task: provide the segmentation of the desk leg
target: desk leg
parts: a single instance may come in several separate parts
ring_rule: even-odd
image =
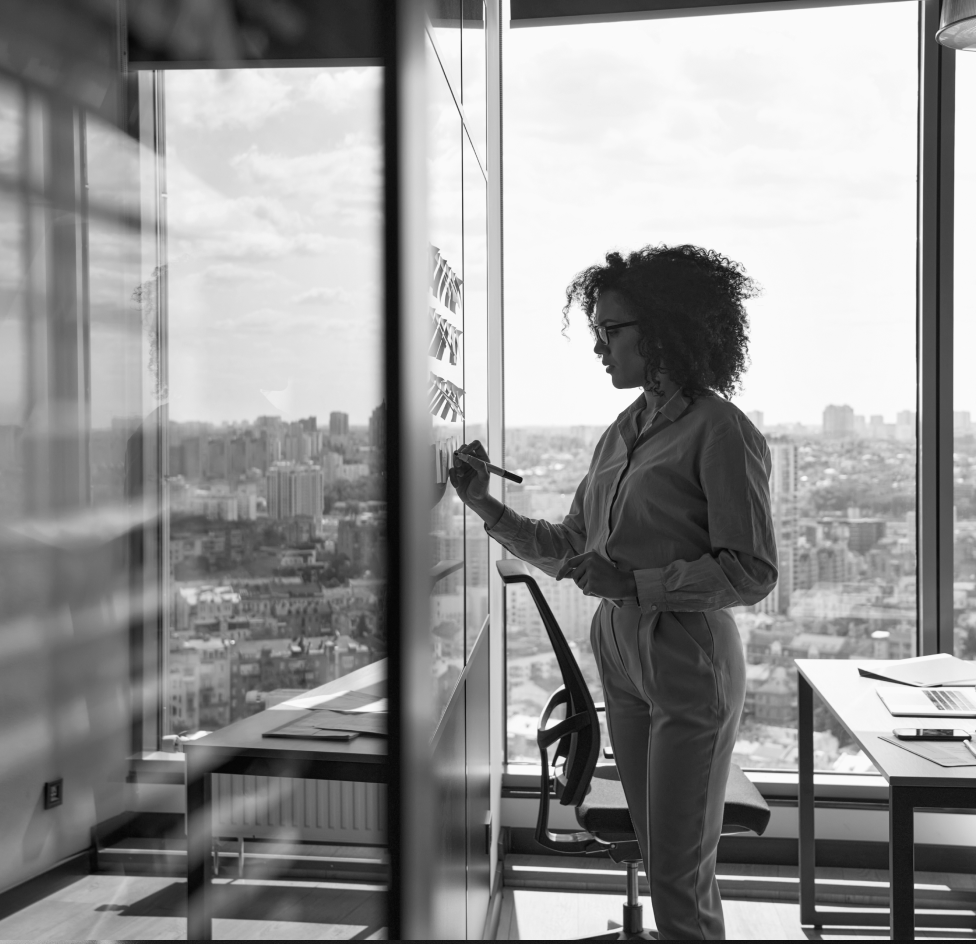
[[[211,773],[192,762],[193,751],[188,751],[186,758],[187,796],[187,940],[212,941],[212,900],[211,877],[212,868]]]
[[[911,788],[889,786],[889,860],[890,884],[891,939],[914,940],[914,815],[915,797]]]
[[[802,674],[798,674],[798,741],[799,791],[798,804],[799,826],[799,878],[800,920],[803,925],[820,926],[816,911],[815,884],[815,817],[813,768],[814,764],[813,743],[813,690]]]

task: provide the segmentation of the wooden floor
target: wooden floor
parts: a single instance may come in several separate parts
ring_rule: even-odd
[[[620,924],[624,897],[608,894],[506,888],[504,894],[497,940],[562,940],[579,938],[606,932],[610,921]],[[726,931],[728,940],[816,940],[889,939],[886,929],[868,928],[819,931],[801,928],[799,917],[799,905],[794,903],[726,900],[723,904],[726,921]],[[965,940],[976,937],[973,931],[941,930],[931,932],[916,931],[917,939]],[[653,912],[649,898],[642,898],[645,928],[654,929]]]
[[[75,940],[139,940],[186,939],[185,881],[170,877],[141,877],[101,874],[75,877],[56,883],[44,896],[0,920],[0,941]],[[246,878],[217,880],[215,887],[217,917],[214,922],[214,939],[256,939],[289,940],[316,939],[385,939],[385,891],[380,885]],[[503,940],[566,940],[604,933],[610,921],[621,921],[623,896],[609,893],[523,888],[505,888],[497,938]],[[820,931],[801,928],[796,901],[740,900],[726,898],[724,905],[728,940],[802,940],[887,939],[886,928],[842,928]],[[967,940],[976,938],[973,930],[918,931],[919,939]],[[650,899],[642,898],[645,928],[655,927]],[[959,876],[951,884],[967,886],[973,878]]]
[[[80,877],[0,921],[0,940],[149,940],[186,939],[186,881],[169,877],[139,877],[105,874]],[[217,917],[214,921],[214,939],[260,939],[283,940],[320,939],[385,939],[385,889],[374,885],[306,881],[222,880],[215,882],[216,912],[234,917]]]

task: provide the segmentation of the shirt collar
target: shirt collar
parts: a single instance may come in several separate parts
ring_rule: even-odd
[[[691,403],[680,388],[656,411],[672,422],[676,421],[684,412]]]
[[[632,449],[641,430],[637,429],[636,421],[637,417],[644,409],[646,405],[646,399],[642,393],[635,401],[618,416],[617,427],[628,449]],[[674,423],[685,411],[691,402],[679,389],[647,419],[644,429],[653,422],[659,412],[669,421]]]

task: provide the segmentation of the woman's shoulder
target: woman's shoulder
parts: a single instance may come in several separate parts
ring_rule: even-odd
[[[689,415],[694,416],[697,422],[714,433],[736,432],[749,439],[756,438],[765,441],[763,436],[748,417],[732,402],[717,394],[711,393],[696,397],[689,407]]]

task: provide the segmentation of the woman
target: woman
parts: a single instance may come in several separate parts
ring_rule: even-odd
[[[744,658],[736,624],[726,607],[758,603],[773,589],[778,574],[769,496],[770,453],[763,437],[727,397],[734,391],[746,365],[747,319],[742,302],[758,290],[741,266],[712,251],[683,245],[647,247],[624,258],[617,252],[579,274],[567,289],[564,323],[574,302],[583,309],[596,340],[594,348],[616,388],[642,388],[642,394],[603,434],[569,512],[561,524],[523,518],[488,494],[487,453],[478,442],[460,448],[451,479],[461,499],[485,521],[487,532],[516,556],[558,578],[571,577],[584,593],[602,597],[590,634],[604,689],[609,730],[620,775],[650,881],[655,916],[661,939],[724,939],[724,921],[715,870],[727,779],[745,691]]]

